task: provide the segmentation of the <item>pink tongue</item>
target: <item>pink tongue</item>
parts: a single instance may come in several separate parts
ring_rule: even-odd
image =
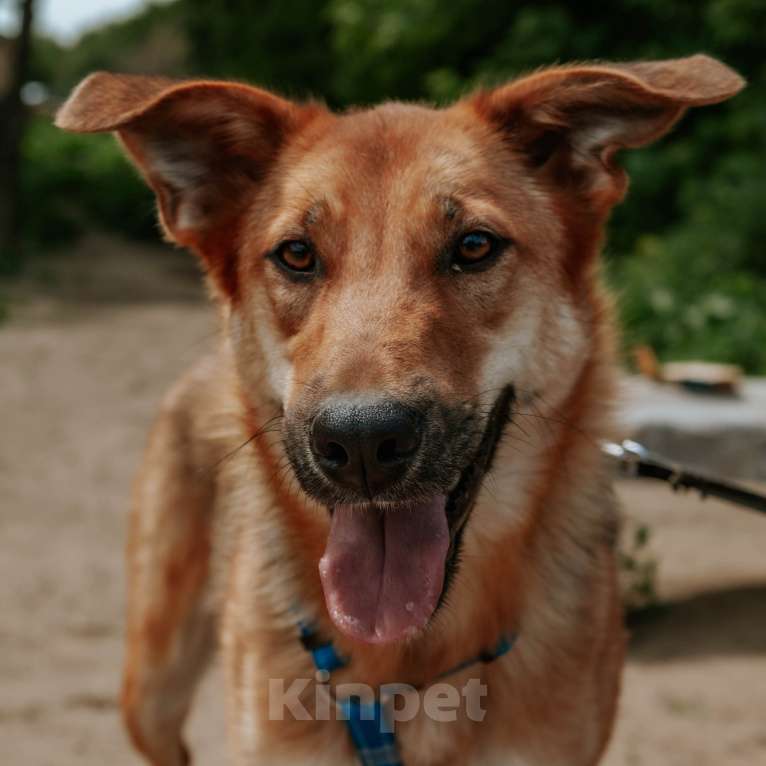
[[[445,510],[445,497],[439,496],[421,504],[384,510],[340,505],[335,507],[328,541],[319,568],[329,614],[337,627],[354,638],[372,643],[386,643],[415,633],[427,623],[436,608],[443,586],[445,562],[449,546],[449,533]]]

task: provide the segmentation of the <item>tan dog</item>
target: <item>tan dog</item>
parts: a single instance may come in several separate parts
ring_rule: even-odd
[[[603,754],[615,716],[624,640],[615,573],[616,508],[598,440],[610,434],[614,376],[609,308],[598,283],[596,259],[607,215],[625,193],[626,177],[613,158],[617,149],[641,146],[667,132],[688,107],[719,102],[741,90],[742,78],[712,58],[556,67],[468,97],[443,110],[398,103],[337,115],[318,104],[298,105],[248,85],[97,74],[82,82],[58,114],[58,126],[79,132],[115,131],[157,196],[167,237],[199,254],[222,311],[220,351],[189,372],[168,396],[152,435],[138,487],[129,543],[130,588],[123,710],[134,743],[155,766],[187,763],[180,730],[218,630],[225,658],[230,736],[239,764],[351,764],[357,756],[342,720],[320,720],[311,658],[298,641],[298,621],[309,619],[348,661],[332,682],[412,683],[423,697],[440,675],[513,633],[516,647],[490,665],[473,664],[446,677],[459,690],[472,677],[484,683],[481,721],[463,708],[441,720],[423,707],[395,730],[401,759],[407,766],[444,764],[593,765]],[[269,679],[313,679],[300,698],[309,716],[274,715]]]

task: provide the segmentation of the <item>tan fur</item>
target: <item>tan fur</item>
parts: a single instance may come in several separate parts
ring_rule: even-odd
[[[519,631],[515,650],[492,665],[471,667],[450,680],[458,685],[473,677],[487,683],[486,719],[437,723],[422,715],[396,729],[406,766],[458,765],[594,766],[605,749],[615,715],[624,642],[615,571],[616,506],[598,441],[610,436],[614,379],[611,318],[594,262],[609,209],[623,196],[627,181],[613,159],[617,149],[645,144],[667,131],[687,107],[725,100],[743,87],[740,77],[713,59],[700,56],[675,61],[553,67],[439,111],[400,103],[336,116],[318,105],[299,106],[249,86],[99,74],[85,80],[59,112],[58,125],[80,131],[114,130],[155,191],[167,236],[199,254],[221,305],[221,349],[185,376],[163,404],[139,481],[128,549],[130,592],[122,709],[134,743],[154,766],[186,764],[181,729],[218,625],[226,670],[230,739],[237,764],[350,764],[354,758],[342,721],[268,720],[267,679],[313,677],[310,659],[296,639],[296,607],[353,660],[333,681],[427,685],[449,668],[495,643],[500,633]],[[302,491],[282,446],[282,419],[307,411],[331,393],[376,390],[402,395],[423,389],[484,419],[500,388],[513,384],[516,394],[512,417],[468,521],[459,571],[444,606],[420,635],[393,645],[366,645],[341,635],[328,619],[317,572],[329,525],[327,511]],[[450,236],[482,227],[513,243],[491,269],[475,274],[437,273],[435,262]],[[309,239],[323,259],[320,282],[290,282],[264,255],[288,239]]]

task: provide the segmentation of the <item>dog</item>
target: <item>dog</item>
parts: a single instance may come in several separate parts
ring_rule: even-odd
[[[593,766],[602,758],[615,718],[625,641],[614,556],[619,514],[599,442],[614,434],[615,360],[610,302],[599,281],[598,254],[609,212],[624,196],[628,180],[614,158],[618,150],[640,147],[668,132],[689,107],[723,102],[744,87],[739,74],[704,54],[675,60],[555,66],[467,96],[445,109],[396,102],[336,115],[319,103],[296,103],[246,84],[95,73],[82,82],[57,113],[58,127],[77,132],[114,132],[157,197],[161,225],[168,239],[197,253],[221,314],[219,349],[184,375],[161,405],[137,485],[128,544],[129,589],[122,711],[134,745],[155,766],[189,764],[182,729],[198,679],[220,641],[231,746],[237,764],[491,764]],[[341,685],[362,684],[375,691],[392,682],[410,685],[392,711],[379,701],[377,724],[395,717],[396,729],[372,756],[354,734],[361,702],[341,716]],[[405,721],[401,701],[420,703],[441,683],[436,714],[423,703]],[[274,682],[287,683],[288,712],[274,715]],[[470,680],[480,683],[478,694],[454,697]],[[319,691],[335,701],[329,716]]]

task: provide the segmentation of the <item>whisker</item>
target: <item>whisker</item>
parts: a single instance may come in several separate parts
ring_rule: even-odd
[[[282,419],[283,415],[279,414],[266,421],[263,427],[249,437],[238,446],[226,454],[212,466],[211,471],[215,471],[224,463],[233,457],[258,438],[268,433],[272,433],[279,429],[274,428],[276,422]]]

